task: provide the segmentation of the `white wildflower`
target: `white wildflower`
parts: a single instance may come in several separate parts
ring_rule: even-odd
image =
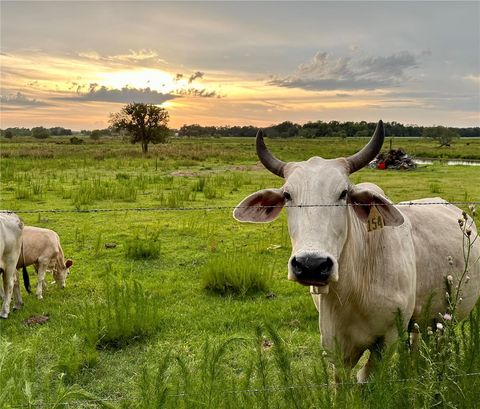
[[[443,324],[439,323],[437,323],[436,326],[437,330],[442,331],[443,329]]]
[[[471,204],[468,207],[472,215],[472,216],[476,216],[476,209],[475,205]]]

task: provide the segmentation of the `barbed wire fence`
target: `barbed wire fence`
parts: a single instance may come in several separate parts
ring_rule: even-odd
[[[336,382],[316,384],[298,385],[294,385],[279,387],[253,388],[221,391],[223,395],[260,394],[272,394],[285,392],[290,390],[313,389],[349,387],[353,387],[359,385],[366,386],[378,383],[374,381],[364,382],[360,384],[353,381],[347,382]],[[76,399],[66,402],[50,402],[42,401],[34,403],[13,405],[8,407],[12,409],[63,407],[78,407],[78,405],[95,405],[109,403],[118,403],[126,400],[120,397],[111,397],[99,398],[91,397],[93,398]],[[423,378],[418,378],[387,379],[381,382],[391,384],[400,383],[417,382]],[[167,398],[182,398],[195,397],[196,393],[186,392],[167,394]],[[480,372],[472,372],[463,374],[450,375],[451,379],[456,379],[470,377],[480,377]],[[77,393],[81,393],[79,390]]]
[[[101,213],[124,212],[158,212],[191,211],[214,211],[229,210],[245,208],[256,208],[260,207],[259,205],[239,206],[223,205],[225,206],[206,206],[184,207],[123,207],[117,208],[69,209],[29,209],[7,210],[0,210],[0,213],[7,214],[15,213],[18,214],[57,213]],[[306,208],[329,207],[342,207],[365,206],[387,206],[390,204],[374,203],[370,204],[352,203],[321,203],[317,204],[279,205],[272,205],[260,206],[264,208]],[[480,201],[461,201],[439,202],[409,202],[391,203],[395,206],[429,206],[434,205],[451,206],[475,206],[480,205]]]

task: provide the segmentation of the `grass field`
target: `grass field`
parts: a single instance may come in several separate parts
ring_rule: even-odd
[[[142,157],[138,147],[111,140],[70,146],[68,139],[44,142],[1,142],[1,209],[15,209],[28,225],[50,228],[59,233],[66,256],[75,260],[64,291],[49,285],[42,301],[24,293],[25,307],[0,323],[0,408],[33,407],[100,407],[104,406],[146,408],[169,407],[302,407],[368,408],[454,407],[474,408],[480,398],[480,377],[463,375],[480,372],[480,311],[444,340],[433,337],[425,340],[418,358],[413,359],[400,344],[398,354],[391,351],[369,385],[357,387],[348,376],[344,385],[333,388],[331,368],[325,363],[319,341],[317,313],[306,288],[287,281],[286,267],[291,248],[284,215],[269,225],[248,225],[235,222],[231,215],[233,207],[247,195],[261,188],[281,186],[282,181],[258,166],[252,139],[231,139],[173,140],[168,145],[152,146],[148,157]],[[437,164],[406,172],[365,169],[352,175],[352,182],[376,182],[393,201],[439,196],[451,201],[480,201],[480,168]],[[352,154],[364,144],[365,140],[268,140],[271,151],[284,160],[302,160],[314,155],[330,157]],[[419,157],[480,159],[480,140],[460,140],[451,148],[438,148],[429,141],[396,139],[392,143]],[[24,320],[39,314],[50,317],[46,324],[28,326]],[[114,209],[118,211],[85,213],[72,212],[54,213],[50,209],[76,210]],[[124,209],[166,207],[172,210],[140,211]],[[33,269],[29,268],[32,282],[36,283]]]

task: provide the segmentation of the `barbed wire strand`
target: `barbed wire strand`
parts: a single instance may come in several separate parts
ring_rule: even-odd
[[[6,210],[0,210],[0,213],[5,213],[9,214],[13,213],[22,214],[51,213],[97,213],[120,212],[137,212],[188,211],[204,211],[227,210],[251,208],[258,208],[258,205],[242,206],[209,206],[187,207],[137,207],[115,208],[78,209],[48,209]],[[310,204],[290,205],[286,204],[285,206],[278,205],[266,206],[260,206],[264,208],[281,208],[285,207],[294,208],[338,207],[369,206],[388,206],[389,204],[378,203],[366,204],[357,203],[331,204],[323,203],[325,204]],[[454,205],[475,206],[480,205],[480,201],[452,201],[450,202],[411,202],[391,203],[395,206],[418,206],[441,205],[445,206]]]
[[[305,389],[335,388],[339,387],[361,385],[373,385],[378,382],[373,381],[365,382],[360,384],[356,382],[351,381],[349,382],[335,382],[318,384],[300,385],[293,385],[281,387],[254,388],[223,391],[220,394],[231,394],[235,395],[242,394],[273,393],[284,392],[290,390]],[[82,404],[97,404],[122,401],[123,398],[108,397],[106,398],[77,399],[69,402],[60,403],[48,402],[40,402],[27,404],[11,405],[10,408],[15,409],[19,409],[37,407],[39,408],[55,406],[62,406],[67,407]],[[423,377],[418,378],[413,378],[393,379],[382,381],[387,384],[404,383],[421,380]],[[459,374],[450,375],[451,378],[460,378],[480,376],[480,372],[471,372],[473,373]],[[196,395],[188,392],[182,392],[184,393],[170,394],[167,395],[168,398],[180,398]]]

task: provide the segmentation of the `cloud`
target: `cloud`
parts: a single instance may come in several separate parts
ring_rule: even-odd
[[[116,103],[129,103],[136,102],[140,103],[159,104],[171,99],[176,98],[176,96],[171,94],[165,94],[149,89],[151,88],[140,89],[125,87],[118,89],[112,89],[104,86],[98,87],[98,84],[94,83],[89,85],[89,91],[85,93],[81,93],[74,95],[55,98],[57,99],[73,101],[107,102]]]
[[[203,72],[198,71],[196,72],[190,76],[188,82],[189,84],[193,82],[194,80],[203,78],[204,74]]]
[[[3,106],[7,105],[11,107],[31,107],[29,108],[49,106],[51,104],[35,99],[28,98],[24,93],[18,92],[14,95],[0,96],[0,102]]]
[[[283,87],[318,91],[325,90],[359,90],[385,88],[392,87],[408,79],[407,71],[418,67],[417,57],[410,52],[404,51],[392,55],[362,58],[357,55],[334,58],[326,52],[317,52],[309,62],[300,65],[293,74],[285,77],[273,76],[267,84]]]
[[[465,80],[473,82],[477,84],[478,85],[480,85],[480,74],[471,74],[464,77]]]
[[[400,91],[387,93],[385,97],[390,99],[391,102],[396,102],[404,100],[410,101],[413,103],[420,103],[429,108],[469,112],[478,112],[480,105],[480,96],[477,92],[465,93],[460,93],[424,90],[426,91]]]
[[[99,62],[103,62],[124,63],[131,64],[133,63],[141,65],[148,65],[148,66],[160,64],[166,64],[166,61],[160,57],[156,51],[148,49],[141,49],[137,51],[130,49],[127,53],[123,54],[105,55],[100,54],[94,51],[81,52],[77,55],[84,59],[97,61]]]
[[[221,98],[221,96],[215,91],[209,91],[205,89],[187,88],[189,89],[179,89],[175,91],[175,94],[185,96],[192,96],[210,98]]]

